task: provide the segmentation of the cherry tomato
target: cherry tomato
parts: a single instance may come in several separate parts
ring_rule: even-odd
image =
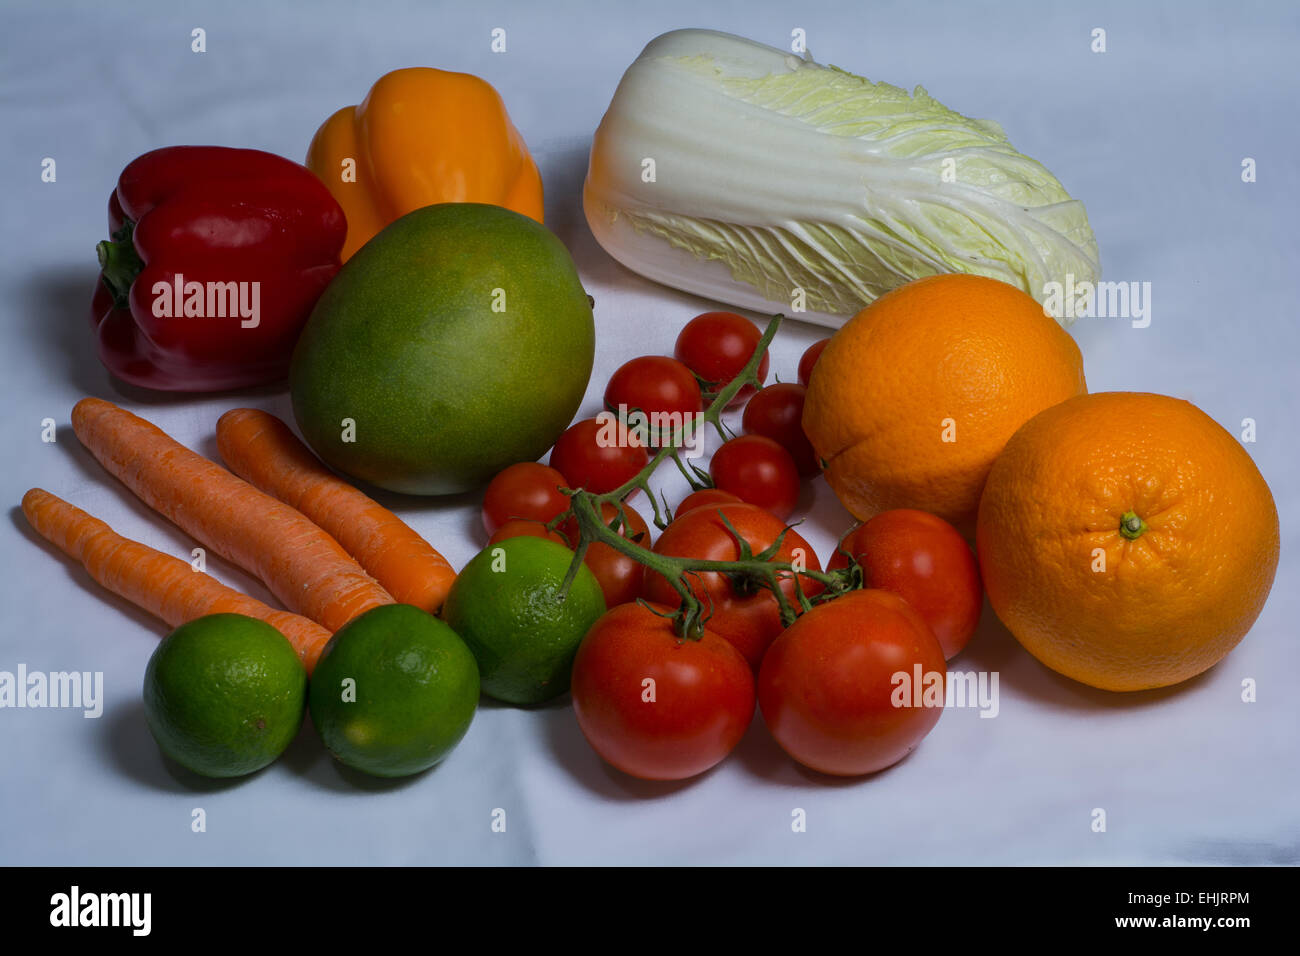
[[[800,764],[829,775],[854,776],[875,772],[896,763],[909,753],[940,719],[944,702],[945,661],[939,643],[920,616],[899,596],[884,590],[855,591],[806,612],[771,645],[758,676],[759,702],[766,724],[779,745]]]
[[[682,516],[698,507],[715,507],[722,504],[741,503],[741,499],[735,494],[715,488],[705,488],[700,490],[693,492],[683,499],[674,513],[674,519]]]
[[[653,549],[658,554],[709,560],[737,560],[741,554],[735,538],[723,522],[724,517],[756,554],[766,549],[785,531],[782,546],[772,560],[801,565],[804,569],[818,571],[822,568],[812,547],[793,529],[786,530],[782,521],[763,509],[748,504],[736,503],[695,509],[676,518],[660,536]],[[756,671],[767,648],[784,629],[776,596],[768,589],[736,586],[722,573],[705,572],[687,576],[692,591],[712,612],[706,626],[734,644]],[[643,596],[652,601],[677,606],[680,597],[663,576],[645,567]],[[793,577],[783,578],[781,588],[793,606],[798,610]],[[806,577],[799,580],[805,594],[811,596],[823,590],[820,583]]]
[[[676,341],[674,355],[706,384],[706,391],[715,392],[735,379],[753,355],[762,337],[760,330],[749,320],[731,312],[713,311],[698,315],[684,326]],[[726,407],[737,407],[757,390],[747,384]],[[765,381],[771,358],[766,353],[761,360],[757,374],[760,384]]]
[[[562,434],[551,451],[550,466],[562,473],[569,488],[581,488],[599,494],[614,490],[635,476],[648,462],[648,454],[645,448],[622,440],[628,437],[613,425],[617,420],[613,415],[607,419],[588,419],[577,422]]]
[[[708,629],[698,641],[677,638],[666,606],[651,609],[634,602],[615,607],[596,620],[578,648],[574,662],[571,687],[574,711],[583,735],[601,758],[630,775],[649,780],[681,780],[700,774],[719,763],[737,746],[753,717],[755,696],[753,675],[742,656],[727,642]]]
[[[611,608],[637,599],[640,594],[643,577],[643,564],[602,542],[592,542],[584,557],[584,562],[593,573],[601,586],[607,607]],[[623,509],[627,525],[620,530],[622,536],[648,549],[651,545],[648,527],[641,515],[625,503]],[[570,517],[561,526],[571,546],[577,546],[580,534],[576,519]],[[613,504],[603,503],[601,507],[602,516],[607,525],[614,520],[617,510]]]
[[[505,522],[492,533],[488,542],[489,547],[497,544],[504,540],[515,537],[526,536],[539,537],[554,541],[566,547],[570,547],[570,541],[562,534],[557,531],[548,530],[544,522],[527,519],[512,519]]]
[[[969,546],[953,526],[928,512],[909,509],[883,511],[850,533],[830,560],[829,569],[847,567],[850,553],[863,568],[867,586],[897,593],[928,623],[949,660],[964,648],[977,627],[984,599],[977,564]]]
[[[569,485],[561,471],[534,462],[513,464],[497,474],[487,486],[480,516],[486,531],[491,536],[507,521],[516,518],[528,519],[545,523],[569,507],[569,498],[558,490]]]
[[[772,439],[759,435],[742,435],[723,444],[713,455],[709,468],[709,473],[716,487],[734,493],[744,501],[763,508],[783,520],[792,514],[797,504],[800,489],[799,474],[794,460],[789,453]]]
[[[685,423],[686,419],[703,410],[703,401],[699,384],[693,372],[678,360],[664,356],[643,356],[629,361],[616,370],[608,383],[605,393],[606,408],[612,412],[627,416],[632,410],[640,409],[650,420],[647,424],[654,441],[666,440]],[[665,420],[659,418],[664,415],[671,416]]]
[[[810,346],[802,355],[798,367],[798,382],[807,387],[814,367],[822,352],[831,339],[827,338],[819,341]]]
[[[816,454],[803,429],[801,422],[806,392],[805,386],[793,383],[777,383],[762,389],[750,399],[744,410],[742,424],[745,432],[771,438],[787,451],[794,460],[799,475],[806,477],[818,474],[820,470]]]

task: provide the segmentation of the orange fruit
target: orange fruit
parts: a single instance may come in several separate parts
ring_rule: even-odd
[[[1013,436],[989,475],[979,511],[976,548],[991,607],[1019,642],[1046,666],[1093,687],[1119,691],[1155,688],[1179,683],[1213,666],[1239,642],[1258,616],[1271,587],[1279,557],[1279,518],[1268,486],[1240,442],[1187,401],[1152,394],[1113,392],[1077,397],[1038,414]]]
[[[909,507],[937,514],[970,536],[988,470],[1012,434],[1039,411],[1086,391],[1081,353],[1074,341],[1027,293],[996,280],[963,273],[921,278],[888,293],[860,312],[833,336],[818,361],[807,391],[802,424],[825,468],[826,480],[852,515],[864,521],[885,510]]]

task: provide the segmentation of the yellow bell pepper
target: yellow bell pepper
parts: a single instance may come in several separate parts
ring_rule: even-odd
[[[495,88],[476,76],[424,67],[396,70],[378,79],[360,105],[341,108],[320,127],[309,146],[306,165],[321,178],[345,212],[348,223],[347,239],[340,255],[345,260],[391,221],[420,207],[445,202],[476,202],[501,206],[543,222],[542,184],[539,171]]]

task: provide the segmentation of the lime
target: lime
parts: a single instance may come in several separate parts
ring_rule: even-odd
[[[595,331],[591,305],[566,247],[549,229],[528,217],[497,206],[471,203],[440,203],[413,211],[388,225],[350,258],[321,295],[296,345],[289,377],[294,415],[307,443],[333,468],[387,489],[410,494],[439,495],[480,488],[507,465],[540,458],[569,425],[585,394],[593,366]]]
[[[207,777],[234,777],[249,774],[271,764],[292,741],[302,724],[308,676],[296,652],[280,632],[267,623],[241,614],[223,613],[202,617],[181,625],[164,638],[149,659],[144,678],[143,699],[148,726],[163,753],[186,768]]]
[[[473,655],[448,625],[417,607],[396,604],[377,607],[357,617],[338,631],[326,646],[313,673],[309,695],[312,721],[327,748],[343,764],[376,776],[399,777],[423,771],[445,758],[467,733],[479,699],[479,674]]]
[[[581,565],[566,598],[561,599],[561,586],[575,554],[556,542],[536,537],[509,538],[480,552],[461,571],[444,604],[443,617],[464,640],[478,661],[483,692],[507,703],[530,705],[544,702],[568,691],[573,659],[578,646],[593,623],[606,609],[600,584],[585,564]]]

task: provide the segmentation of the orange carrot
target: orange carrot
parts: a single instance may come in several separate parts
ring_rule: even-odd
[[[105,523],[41,488],[32,488],[24,495],[21,509],[34,530],[84,567],[91,577],[102,586],[174,627],[208,614],[237,613],[260,619],[279,630],[296,650],[310,675],[331,633],[308,618],[274,608],[226,586],[205,573],[195,571],[188,562],[118,535]]]
[[[331,535],[399,601],[435,613],[440,608],[457,576],[445,558],[397,516],[325,467],[279,418],[258,409],[239,408],[224,413],[217,423],[217,447],[224,462],[235,474],[307,516]]]
[[[101,463],[143,501],[207,547],[259,578],[284,605],[333,632],[372,607],[394,603],[393,598],[350,557],[334,539],[296,510],[249,485],[219,465],[182,446],[152,424],[108,402],[87,397],[76,404],[71,417],[76,436]]]

